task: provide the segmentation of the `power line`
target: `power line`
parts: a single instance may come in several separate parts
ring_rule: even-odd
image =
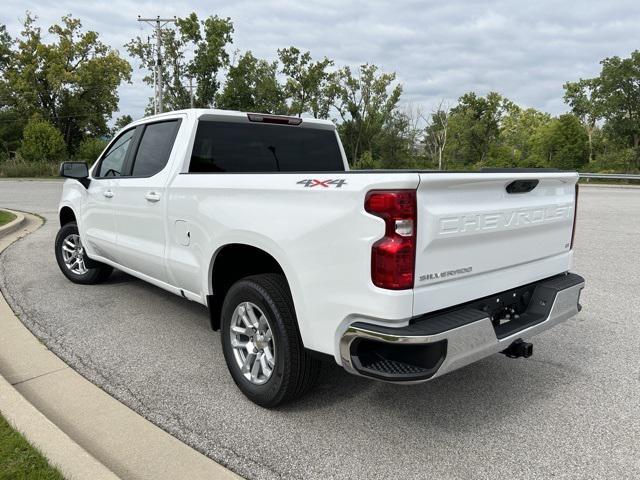
[[[155,18],[141,18],[139,14],[137,21],[146,23],[155,27],[156,43],[156,59],[154,73],[155,71],[155,95],[156,101],[154,107],[155,113],[163,113],[163,86],[162,67],[161,38],[162,28],[169,23],[176,23],[176,17],[169,19],[162,19],[158,16]]]

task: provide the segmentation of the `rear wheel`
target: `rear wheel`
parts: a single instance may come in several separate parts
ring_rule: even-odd
[[[285,278],[277,274],[261,274],[242,279],[231,287],[225,298],[222,310],[221,337],[226,363],[235,382],[240,389],[250,400],[264,407],[273,407],[301,396],[314,385],[320,370],[320,363],[305,350],[300,337],[292,301]]]
[[[80,237],[76,222],[70,222],[61,227],[56,237],[55,244],[55,249],[56,259],[60,269],[65,276],[74,283],[85,284],[94,284],[102,282],[108,278],[113,269],[109,266],[92,260],[87,257],[83,246]]]

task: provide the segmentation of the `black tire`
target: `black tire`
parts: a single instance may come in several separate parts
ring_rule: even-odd
[[[321,362],[310,355],[303,345],[298,328],[296,316],[290,292],[285,278],[278,274],[262,274],[247,277],[235,283],[229,290],[224,300],[221,315],[221,337],[224,355],[230,372],[237,386],[251,401],[263,407],[271,408],[295,399],[307,392],[317,380],[320,370]],[[265,383],[257,385],[246,378],[236,360],[231,342],[231,326],[235,309],[244,302],[251,302],[263,312],[269,323],[275,348],[275,362],[271,375]]]
[[[76,222],[69,222],[61,227],[55,239],[55,254],[58,265],[63,274],[72,282],[80,284],[96,284],[105,281],[113,271],[112,267],[90,259],[84,253],[84,249],[82,249],[83,259],[87,271],[83,273],[79,273],[69,268],[65,262],[63,251],[63,246],[66,239],[73,235],[79,237],[79,232]]]

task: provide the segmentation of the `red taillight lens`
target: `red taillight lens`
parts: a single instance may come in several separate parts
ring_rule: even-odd
[[[570,249],[573,249],[574,242],[575,236],[576,223],[577,217],[578,202],[579,186],[577,182],[575,185],[575,193],[574,214],[572,232],[571,238]]]
[[[367,194],[365,201],[365,211],[381,218],[385,221],[385,235],[372,246],[371,269],[372,283],[381,288],[397,290],[413,288],[415,263],[417,210],[416,205],[416,190],[394,190],[392,191],[372,191]]]

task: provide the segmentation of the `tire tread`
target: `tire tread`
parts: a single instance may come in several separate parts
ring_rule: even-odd
[[[251,288],[261,291],[264,298],[273,303],[272,308],[277,311],[284,327],[284,331],[287,338],[286,344],[290,346],[288,354],[288,364],[290,368],[290,375],[285,375],[280,389],[276,397],[260,404],[266,407],[271,407],[291,401],[303,395],[313,387],[317,380],[321,369],[321,362],[309,354],[303,345],[298,326],[297,319],[288,285],[284,276],[279,274],[268,273],[249,276],[242,279],[236,285],[241,283],[250,284]]]

